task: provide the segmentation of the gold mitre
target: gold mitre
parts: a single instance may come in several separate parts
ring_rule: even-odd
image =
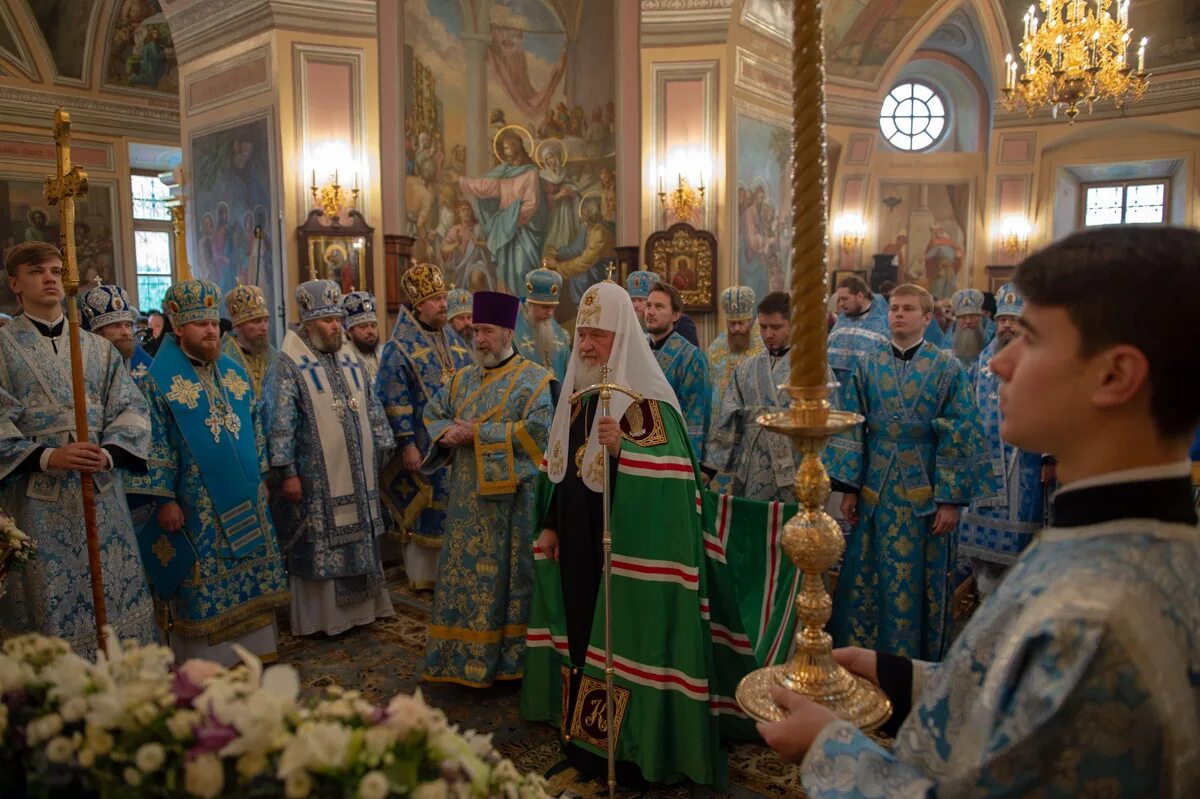
[[[237,285],[226,294],[225,302],[231,323],[236,327],[246,322],[261,318],[267,318],[269,315],[263,291],[258,286]]]
[[[447,292],[447,288],[443,274],[440,268],[432,264],[426,263],[419,263],[409,268],[400,279],[401,287],[411,304],[415,306],[425,300]]]

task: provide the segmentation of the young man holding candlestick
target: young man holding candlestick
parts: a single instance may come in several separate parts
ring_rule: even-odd
[[[1200,569],[1200,533],[1192,501],[1187,450],[1200,420],[1200,350],[1186,344],[1186,323],[1200,315],[1200,232],[1175,228],[1114,227],[1081,232],[1030,257],[1018,269],[1014,282],[1027,301],[1019,334],[990,364],[1001,380],[1002,436],[1019,448],[1055,454],[1062,487],[1054,497],[1051,522],[970,620],[940,665],[855,648],[834,651],[842,665],[882,686],[894,705],[895,747],[886,750],[818,704],[776,688],[773,696],[790,714],[781,722],[759,727],[764,737],[785,759],[802,760],[804,788],[810,797],[906,796],[1188,796],[1200,781],[1200,759],[1196,759],[1200,619],[1194,609],[1194,576]],[[1162,295],[1183,303],[1179,313],[1161,314]]]

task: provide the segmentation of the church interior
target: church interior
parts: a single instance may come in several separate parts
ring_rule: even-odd
[[[54,109],[70,112],[72,163],[87,171],[87,193],[75,204],[74,241],[81,287],[119,285],[142,315],[167,308],[170,285],[192,274],[227,293],[245,285],[261,288],[275,347],[302,318],[296,289],[311,279],[374,295],[383,342],[405,311],[405,272],[419,263],[439,268],[448,287],[522,294],[526,271],[545,265],[564,277],[554,316],[570,336],[590,285],[647,270],[674,287],[704,349],[727,328],[726,288],[748,286],[758,299],[795,286],[793,259],[820,260],[825,266],[825,297],[852,275],[878,293],[908,282],[945,301],[967,288],[998,295],[1027,255],[1088,227],[1150,223],[1200,228],[1200,3],[1190,0],[916,0],[823,0],[822,9],[826,159],[824,170],[793,164],[793,103],[823,96],[794,85],[794,56],[791,0],[58,0],[0,0],[0,252],[27,241],[60,241],[60,209],[46,202],[42,181],[56,171]],[[544,774],[552,795],[603,797],[609,787],[561,767],[558,729],[521,719],[520,680],[480,690],[421,680],[434,594],[410,582],[384,551],[393,616],[332,636],[290,634],[281,611],[278,661],[296,667],[301,697],[340,686],[375,704],[418,689],[456,725],[492,734],[495,748],[521,771]],[[799,769],[753,740],[729,747],[728,793],[706,794],[685,781],[621,795],[775,797],[803,795]],[[1094,48],[1067,52],[1037,32],[1047,3],[1070,19],[1103,9]],[[794,193],[816,191],[804,181],[823,182],[827,231],[824,254],[800,252]],[[1023,46],[1050,47],[1047,63],[1083,58],[1090,89],[1062,81],[1052,69],[1024,72]],[[484,196],[513,211],[503,233],[481,214]],[[19,300],[5,280],[0,287],[0,312],[17,316]],[[540,178],[536,190],[507,176],[532,161]]]

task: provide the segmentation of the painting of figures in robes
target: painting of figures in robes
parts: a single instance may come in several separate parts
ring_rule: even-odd
[[[1136,54],[1137,44],[1143,36],[1149,38],[1146,55],[1146,71],[1158,74],[1200,66],[1200,4],[1193,0],[1131,0],[1129,12],[1129,24],[1133,31],[1130,58]],[[1017,53],[1024,29],[1023,19],[1031,4],[1025,0],[1002,0],[1001,4],[1013,46],[1008,49]],[[1038,4],[1038,18],[1044,21],[1045,15]]]
[[[790,176],[791,130],[786,120],[748,106],[738,106],[737,111],[735,137],[736,167],[736,200],[735,249],[738,260],[738,283],[751,287],[760,299],[771,291],[785,290],[789,284],[793,233],[790,210],[792,202]]]
[[[171,32],[158,0],[125,0],[117,5],[108,42],[105,81],[107,86],[154,90],[177,96],[179,90],[179,75]]]
[[[440,265],[450,283],[473,290],[489,288],[520,294],[525,275],[547,257],[581,293],[604,270],[591,268],[605,258],[616,258],[612,248],[616,217],[615,52],[614,3],[511,0],[491,3],[487,20],[463,12],[469,4],[448,0],[411,0],[405,4],[405,74],[411,76],[404,88],[407,232],[416,239],[412,258]],[[485,93],[485,98],[469,96],[469,91]]]
[[[830,0],[824,7],[824,39],[828,74],[832,77],[839,77],[861,82],[874,83],[891,57],[918,23],[936,5],[936,0]]]
[[[214,281],[224,294],[238,284],[256,285],[263,289],[269,308],[276,309],[280,304],[273,235],[274,203],[272,197],[271,121],[269,115],[260,115],[253,119],[191,137],[192,200],[189,204],[188,230],[193,242],[191,267],[197,277]],[[261,241],[254,235],[257,227],[261,232]]]
[[[970,250],[970,223],[973,205],[973,191],[970,183],[950,184],[883,182],[880,188],[880,204],[875,213],[879,237],[875,252],[895,256],[898,260],[897,282],[913,282],[926,288],[937,298],[949,298],[956,290],[970,285],[967,254]]]
[[[116,266],[114,233],[116,226],[113,183],[89,180],[89,190],[85,197],[76,201],[75,235],[77,259],[81,277],[81,285],[91,285],[98,276],[104,284],[116,282]],[[58,209],[45,202],[42,180],[0,176],[0,252],[6,252],[10,246],[26,241],[42,241],[61,246]],[[5,280],[0,282],[0,311],[11,314],[17,309],[16,299]]]

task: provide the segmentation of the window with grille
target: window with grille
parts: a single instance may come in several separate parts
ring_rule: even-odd
[[[921,151],[929,149],[941,140],[947,128],[947,107],[939,93],[925,83],[907,82],[897,86],[885,97],[880,113],[880,128],[885,138],[898,149],[908,151]]]
[[[136,172],[131,175],[136,273],[137,306],[143,313],[155,309],[161,309],[165,292],[173,281],[174,268],[173,233],[170,211],[165,204],[170,196],[168,188],[154,173]]]
[[[1133,224],[1162,224],[1167,220],[1169,188],[1168,180],[1157,180],[1106,184],[1088,184],[1084,186],[1083,195],[1082,221],[1084,227]]]

